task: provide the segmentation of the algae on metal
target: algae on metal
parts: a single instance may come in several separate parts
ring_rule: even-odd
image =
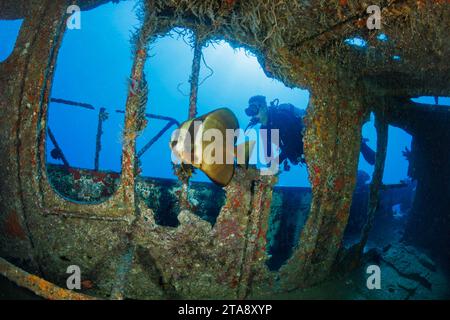
[[[450,4],[446,1],[409,0],[387,1],[305,1],[233,0],[229,1],[145,0],[140,15],[143,25],[135,34],[133,55],[134,63],[130,78],[138,82],[142,80],[148,44],[174,27],[191,28],[203,41],[224,39],[236,47],[243,47],[255,53],[265,73],[289,86],[310,89],[311,102],[308,108],[305,150],[312,190],[312,207],[296,249],[280,272],[269,272],[266,266],[266,236],[274,178],[260,176],[256,171],[240,169],[226,191],[226,200],[214,226],[187,210],[178,213],[179,227],[158,226],[154,213],[139,196],[138,165],[136,158],[136,138],[145,126],[140,96],[129,93],[126,108],[122,168],[119,185],[111,197],[102,202],[88,205],[69,201],[58,195],[49,183],[45,155],[47,113],[56,60],[65,29],[66,1],[2,1],[0,18],[25,18],[13,54],[0,66],[0,152],[5,156],[0,158],[0,227],[10,233],[0,232],[0,255],[47,280],[63,285],[67,264],[78,264],[82,269],[85,277],[95,285],[91,290],[99,297],[182,298],[244,298],[259,292],[273,292],[309,286],[327,278],[339,253],[353,195],[362,125],[370,112],[388,103],[386,121],[400,122],[407,128],[409,124],[395,116],[402,109],[406,119],[415,118],[419,124],[425,122],[402,106],[407,99],[420,95],[444,96],[450,93],[449,50]],[[378,31],[366,28],[367,6],[376,4],[382,9],[382,31],[390,39],[385,44],[377,41]],[[425,172],[433,167],[430,158],[423,156],[417,169],[418,191],[432,184]],[[440,146],[428,142],[419,133],[424,127],[418,125],[413,134],[424,155],[430,149],[435,156]],[[365,38],[368,44],[364,50],[356,50],[344,42],[353,37]],[[108,2],[91,0],[85,9]],[[438,211],[439,221],[446,221],[449,214]],[[448,176],[443,162],[437,165]],[[443,200],[436,197],[432,199],[442,205]],[[433,170],[433,178],[440,179],[439,175]],[[436,129],[435,136],[446,133]]]

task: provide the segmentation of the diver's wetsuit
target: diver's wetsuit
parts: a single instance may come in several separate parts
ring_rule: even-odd
[[[279,162],[280,164],[287,159],[294,165],[301,163],[305,163],[303,141],[303,132],[304,128],[303,117],[305,113],[304,111],[297,108],[290,104],[280,104],[282,105],[268,107],[268,121],[267,125],[261,125],[261,129],[268,129],[268,141],[271,141],[270,133],[271,133],[270,129],[279,129],[280,148],[281,152],[279,158]],[[366,143],[366,139],[362,139],[361,148],[361,153],[366,161],[371,165],[375,165],[375,153]],[[271,155],[271,144],[267,142],[268,149],[266,154]]]
[[[279,129],[280,150],[279,163],[281,163],[287,159],[295,166],[301,162],[304,163],[303,154],[303,132],[304,126],[302,118],[303,112],[290,104],[284,104],[274,107],[268,107],[268,120],[267,125],[261,125],[261,129],[268,129],[268,141],[271,141],[271,129]],[[267,142],[268,149],[266,154],[271,155],[271,144]]]

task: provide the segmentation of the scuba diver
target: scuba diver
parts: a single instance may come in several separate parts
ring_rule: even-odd
[[[289,171],[290,167],[287,160],[293,165],[304,164],[306,163],[304,156],[303,141],[304,124],[303,119],[306,113],[305,111],[297,108],[293,105],[288,103],[284,104],[280,104],[278,99],[271,102],[268,107],[265,96],[258,95],[250,98],[249,105],[245,110],[246,115],[252,118],[246,130],[260,123],[262,129],[268,129],[268,141],[271,141],[270,136],[270,129],[279,129],[280,148],[279,163],[284,165],[284,171]],[[375,152],[365,143],[369,140],[363,138],[361,145],[361,152],[365,160],[371,165],[375,165]],[[271,144],[266,144],[268,148],[267,154],[271,154]]]
[[[280,148],[279,163],[284,165],[284,168],[287,172],[290,168],[287,160],[294,165],[301,163],[305,163],[303,148],[303,131],[304,129],[303,118],[305,111],[297,108],[291,104],[278,104],[278,100],[274,100],[269,107],[267,106],[266,97],[258,95],[250,98],[249,103],[249,107],[244,111],[251,119],[247,129],[261,123],[261,129],[267,129],[268,136],[266,141],[271,141],[270,130],[275,129],[279,130]],[[268,146],[267,154],[271,154],[271,144],[263,144]]]

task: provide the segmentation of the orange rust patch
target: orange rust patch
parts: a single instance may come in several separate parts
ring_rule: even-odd
[[[16,238],[18,238],[24,240],[26,239],[26,234],[24,230],[23,229],[16,212],[11,212],[7,217],[5,220],[4,225],[5,233],[10,236]]]
[[[241,207],[241,203],[240,203],[239,199],[236,198],[238,197],[232,199],[232,207],[237,209]]]
[[[82,288],[85,289],[92,289],[94,285],[92,281],[90,280],[85,280],[81,282]]]
[[[235,287],[236,289],[239,283],[239,281],[237,277],[235,276],[234,276],[231,281],[230,283],[230,287],[234,289]]]
[[[265,241],[266,239],[266,230],[265,230],[262,228],[258,228],[258,232],[257,237],[259,239],[261,239]]]
[[[345,184],[345,182],[344,178],[338,178],[334,183],[335,191],[339,192],[344,188]]]
[[[228,8],[232,8],[235,4],[236,0],[224,0],[225,3]]]
[[[366,27],[366,20],[361,18],[359,19],[355,22],[355,25],[360,28],[362,28]]]
[[[315,177],[314,177],[312,185],[313,185],[313,188],[315,188],[320,185],[320,181],[321,182],[319,177],[317,176]]]
[[[221,221],[221,222],[218,229],[218,234],[220,239],[224,239],[228,238],[232,233],[236,236],[240,236],[241,232],[240,231],[239,223],[234,219],[228,219]]]

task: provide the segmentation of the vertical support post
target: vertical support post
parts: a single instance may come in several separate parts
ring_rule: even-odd
[[[194,35],[194,54],[190,79],[191,88],[190,89],[189,107],[188,118],[189,119],[195,118],[197,114],[198,89],[201,63],[202,53],[203,41],[196,32]],[[189,176],[180,176],[182,184],[179,201],[180,210],[189,209],[190,205],[188,197],[189,185]]]
[[[136,92],[136,90],[142,90],[142,84],[145,80],[144,68],[148,57],[148,50],[147,45],[149,40],[157,26],[154,14],[154,1],[144,2],[143,9],[143,23],[141,29],[137,31],[136,38],[136,46],[133,59],[133,64],[130,79],[130,85],[126,104],[125,119],[125,124],[122,161],[122,183],[124,190],[125,201],[134,205],[134,215],[138,218],[141,214],[141,210],[139,206],[139,201],[136,195],[136,180],[138,160],[136,149],[136,138],[145,121],[145,110],[143,110],[141,91]],[[135,250],[134,240],[131,235],[124,251],[122,259],[117,266],[116,277],[114,281],[111,293],[111,299],[123,299],[129,272],[132,267]]]
[[[344,233],[348,220],[356,179],[361,141],[361,130],[366,111],[363,106],[362,98],[356,94],[357,90],[350,91],[344,86],[351,80],[331,75],[329,79],[322,79],[314,85],[306,119],[306,133],[304,139],[305,153],[312,189],[312,202],[308,219],[302,231],[298,248],[286,264],[280,270],[283,279],[282,286],[287,290],[308,286],[322,281],[329,275],[341,246]]]
[[[2,154],[7,156],[0,157],[0,188],[2,192],[2,201],[0,201],[0,229],[3,229],[4,218],[8,212],[15,213],[11,216],[19,221],[18,227],[23,228],[26,237],[10,243],[1,242],[0,249],[3,255],[22,261],[35,273],[43,274],[39,264],[39,254],[36,249],[39,245],[39,240],[33,236],[33,230],[36,223],[35,215],[40,209],[42,202],[41,182],[45,168],[45,157],[46,117],[48,106],[48,98],[54,73],[56,60],[64,31],[67,5],[64,1],[43,0],[38,2],[30,1],[29,9],[25,13],[24,21],[19,33],[14,50],[10,57],[0,64],[0,150]]]
[[[102,148],[101,143],[101,139],[103,132],[103,122],[107,120],[108,118],[108,113],[107,113],[105,108],[101,107],[99,112],[96,139],[96,146],[95,159],[94,170],[97,171],[99,170],[99,163],[100,153]]]
[[[372,181],[370,185],[370,190],[367,215],[367,220],[363,228],[360,241],[358,245],[358,258],[360,257],[367,242],[370,231],[373,225],[375,215],[378,205],[380,189],[384,172],[388,139],[388,125],[384,117],[381,113],[376,113],[375,118],[375,126],[377,134],[377,147],[375,165]]]
[[[242,300],[247,298],[252,288],[253,283],[256,278],[264,276],[264,271],[262,267],[267,259],[266,247],[267,241],[266,237],[267,233],[271,199],[272,199],[273,185],[277,180],[272,177],[266,179],[252,180],[250,210],[244,237],[244,250],[240,270],[239,284],[237,290],[237,298]]]
[[[153,8],[154,2],[144,2],[143,23],[135,38],[136,44],[133,61],[133,65],[130,77],[130,85],[126,104],[125,119],[125,123],[122,164],[122,185],[124,189],[125,202],[134,203],[136,210],[136,216],[139,212],[135,195],[135,188],[136,184],[135,177],[137,172],[138,160],[136,152],[136,138],[140,130],[142,130],[145,122],[145,109],[143,113],[142,96],[135,90],[141,90],[143,81],[145,81],[144,68],[148,57],[147,46],[149,39],[157,26]]]
[[[191,73],[190,82],[191,86],[190,91],[189,108],[188,119],[194,118],[197,114],[198,89],[201,64],[202,52],[203,42],[198,35],[199,34],[194,34],[194,54]]]
[[[224,292],[228,292],[228,297],[234,299],[246,299],[250,293],[267,294],[268,290],[266,286],[272,276],[268,270],[265,262],[268,258],[266,251],[268,222],[272,197],[273,187],[277,180],[277,176],[261,176],[259,171],[254,168],[245,169],[238,165],[234,176],[229,185],[225,186],[226,194],[226,203],[222,207],[216,223],[213,229],[213,240],[214,246],[217,250],[217,267],[216,272]]]

